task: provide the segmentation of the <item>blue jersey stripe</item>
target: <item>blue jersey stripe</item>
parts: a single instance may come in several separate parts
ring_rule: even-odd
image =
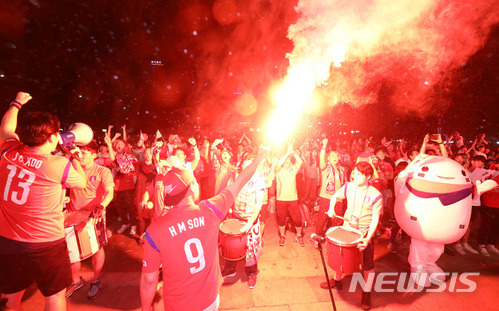
[[[218,210],[212,203],[207,200],[204,200],[205,204],[215,213],[220,220],[223,220],[225,218],[221,211]]]
[[[147,231],[145,233],[145,237],[153,249],[154,249],[159,252],[160,252],[158,247],[156,245]]]

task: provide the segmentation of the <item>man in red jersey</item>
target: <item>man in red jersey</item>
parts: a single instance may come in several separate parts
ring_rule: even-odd
[[[220,274],[218,248],[219,225],[223,221],[237,194],[253,175],[260,162],[266,155],[267,151],[262,148],[253,162],[245,169],[241,173],[237,179],[217,195],[196,205],[199,195],[199,187],[192,173],[184,169],[174,167],[165,175],[157,175],[155,179],[144,196],[141,204],[146,205],[150,198],[154,195],[154,203],[173,207],[164,215],[155,220],[146,231],[143,264],[140,289],[142,306],[143,310],[151,310],[151,306],[156,290],[160,265],[163,270],[163,295],[165,310],[217,310],[219,305],[219,278]]]
[[[32,98],[29,94],[20,92],[3,117],[0,129],[0,251],[0,290],[7,299],[6,308],[19,310],[25,289],[34,281],[46,299],[45,310],[66,310],[65,289],[71,282],[71,271],[64,230],[63,201],[66,187],[82,189],[86,184],[85,175],[78,160],[71,156],[69,160],[65,157],[52,155],[58,145],[60,124],[57,116],[44,112],[30,112],[18,128],[17,119],[19,109]]]
[[[109,168],[95,163],[99,147],[95,139],[85,146],[81,147],[81,164],[85,173],[87,184],[85,189],[71,189],[70,196],[69,211],[92,211],[92,215],[87,221],[87,225],[94,226],[95,231],[99,248],[96,253],[92,255],[92,264],[94,275],[93,281],[91,283],[87,298],[93,300],[99,296],[102,284],[101,283],[102,270],[105,260],[104,246],[107,245],[107,233],[105,213],[105,209],[113,199],[114,189],[114,183],[112,174]],[[66,298],[70,297],[75,291],[83,287],[83,280],[80,275],[81,262],[79,252],[70,252],[71,265],[73,282],[66,290]]]

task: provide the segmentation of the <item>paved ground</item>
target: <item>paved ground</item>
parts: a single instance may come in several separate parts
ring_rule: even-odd
[[[304,248],[294,241],[294,233],[288,232],[285,247],[279,247],[275,220],[270,216],[264,238],[265,244],[259,265],[260,269],[257,287],[252,290],[248,289],[243,263],[238,263],[238,275],[225,283],[221,290],[221,310],[267,310],[272,311],[333,310],[329,292],[320,288],[319,284],[325,280],[324,272],[319,252],[308,239]],[[499,256],[489,258],[479,255],[453,255],[445,252],[437,263],[446,271],[457,274],[439,287],[433,285],[432,289],[445,289],[441,292],[420,292],[404,293],[396,290],[397,285],[389,284],[383,287],[394,292],[373,293],[372,298],[373,309],[382,310],[481,310],[497,310],[499,303]],[[106,248],[107,257],[104,272],[102,294],[94,301],[87,301],[88,282],[68,300],[68,310],[140,310],[139,286],[142,250],[135,240],[126,235],[114,234]],[[407,252],[390,253],[387,249],[388,237],[384,235],[378,238],[375,253],[376,272],[408,272]],[[342,291],[332,290],[337,310],[359,310],[361,295],[359,291],[349,292],[351,276],[344,279],[344,287]],[[27,290],[22,306],[23,310],[43,310],[43,298],[33,285]],[[85,280],[90,280],[92,276],[90,260],[85,260],[82,266],[82,275]],[[470,293],[456,292],[476,283],[476,290]],[[163,310],[161,296],[158,292],[155,306],[157,310]],[[458,278],[465,272],[480,273],[463,280]],[[398,277],[392,276],[385,279],[393,281]],[[308,237],[313,228],[306,228]]]

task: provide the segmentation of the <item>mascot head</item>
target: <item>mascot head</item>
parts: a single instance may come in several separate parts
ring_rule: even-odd
[[[452,243],[462,237],[466,231],[470,220],[473,185],[467,173],[462,166],[453,160],[445,157],[423,155],[415,159],[399,177],[396,182],[396,191],[395,214],[397,221],[403,230],[413,237],[417,239],[435,243]]]

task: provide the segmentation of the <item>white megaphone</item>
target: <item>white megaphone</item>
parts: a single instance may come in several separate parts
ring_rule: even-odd
[[[60,133],[59,143],[63,148],[68,149],[73,149],[74,145],[79,146],[84,146],[91,142],[93,138],[93,132],[91,128],[87,124],[81,123],[75,123],[69,127],[68,131]]]

